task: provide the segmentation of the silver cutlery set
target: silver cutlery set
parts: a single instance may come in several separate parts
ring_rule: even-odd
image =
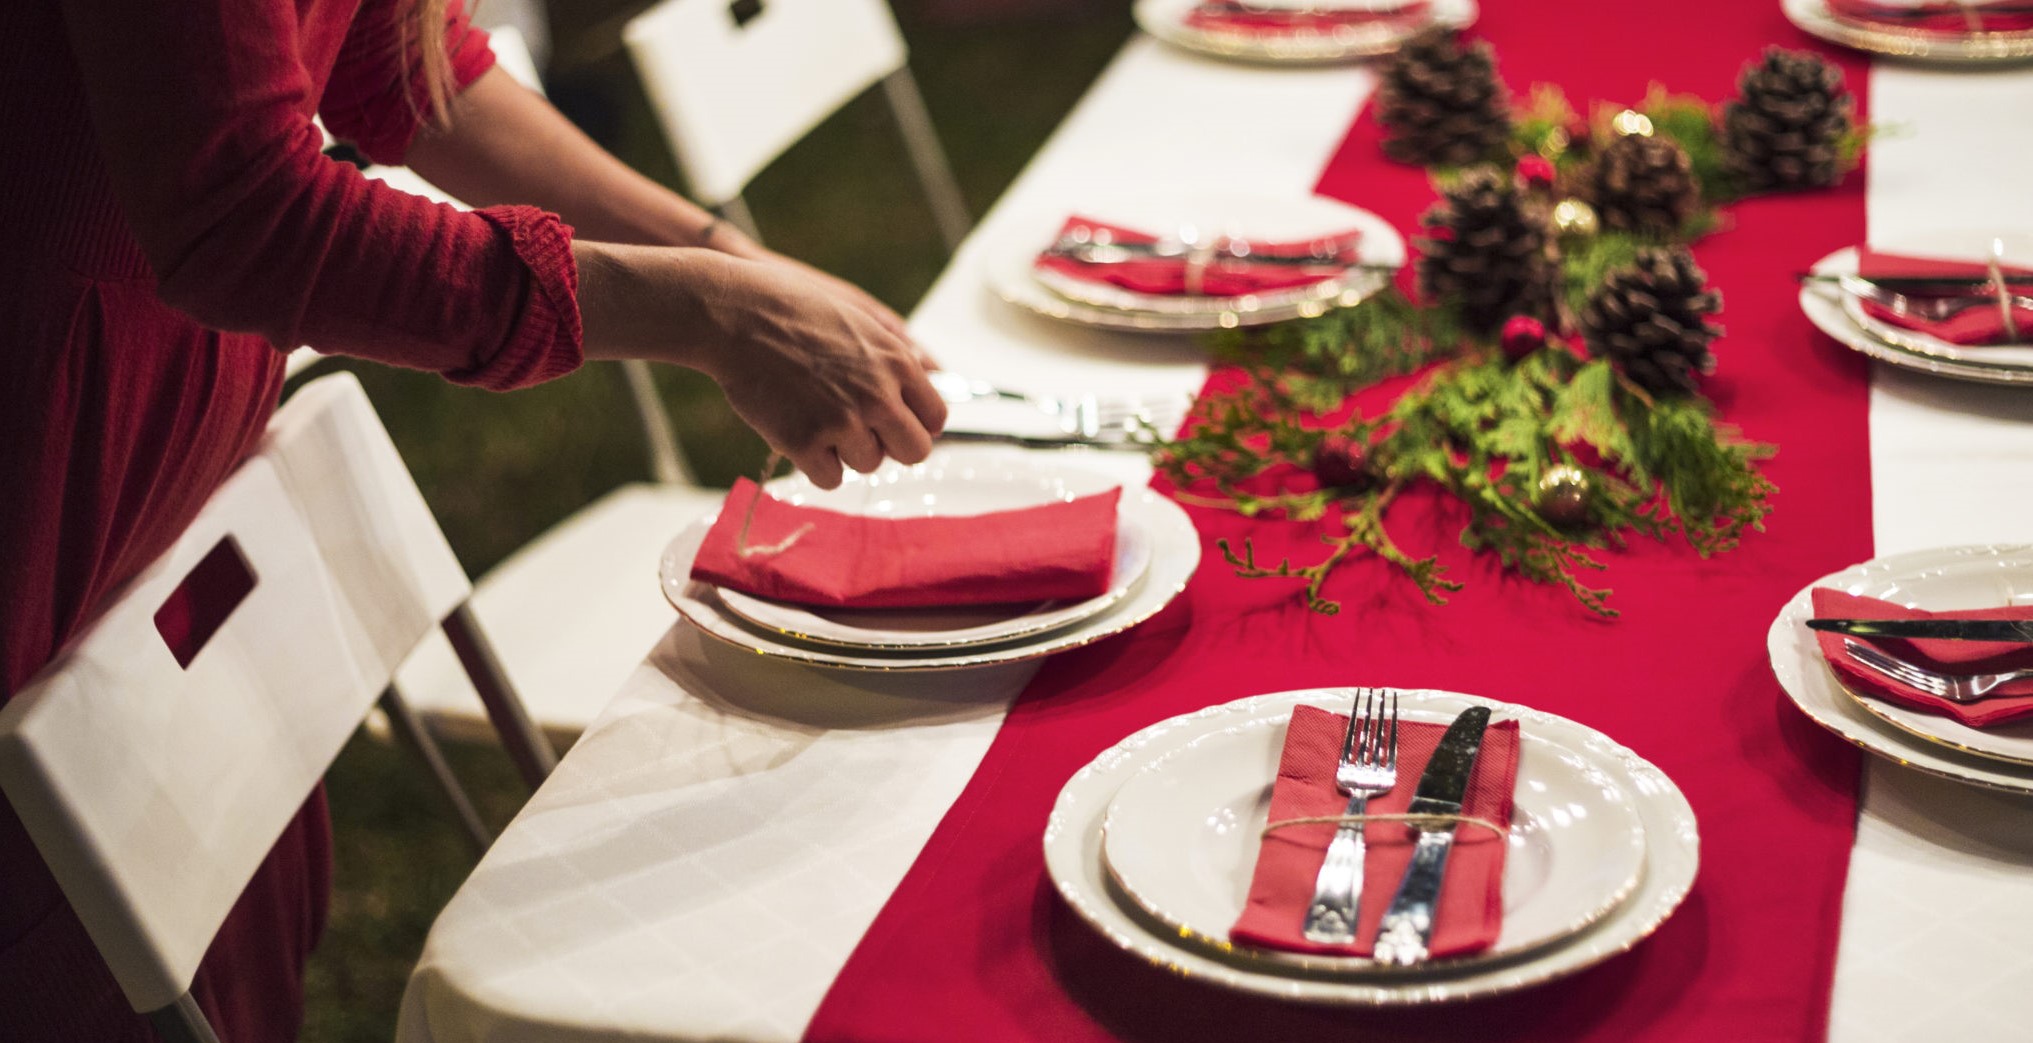
[[[1846,637],[1843,647],[1856,664],[1889,679],[1952,702],[1967,703],[2005,694],[1998,689],[2013,682],[2033,678],[2033,669],[1963,673],[1948,673],[1906,660],[1868,644]],[[1817,618],[1806,621],[1811,629],[1860,637],[1980,641],[2033,644],[2033,620],[1956,620],[1952,619],[1878,620]]]
[[[1010,402],[1030,407],[1047,417],[1055,431],[1034,434],[987,430],[949,429],[940,436],[942,441],[957,443],[991,443],[1043,449],[1074,448],[1128,450],[1143,450],[1158,439],[1169,438],[1184,420],[1192,400],[1187,394],[1141,396],[1080,394],[1060,395],[1015,391],[944,371],[935,371],[928,376],[943,399],[953,405],[984,401]]]
[[[1460,713],[1447,729],[1419,779],[1408,811],[1419,834],[1410,864],[1380,922],[1373,958],[1386,965],[1409,966],[1428,960],[1438,901],[1454,838],[1490,714],[1487,707],[1473,707]],[[1336,787],[1350,798],[1342,817],[1352,819],[1364,815],[1369,800],[1389,792],[1397,785],[1398,696],[1395,691],[1358,689],[1335,772]],[[1343,945],[1355,941],[1364,877],[1363,824],[1358,821],[1341,824],[1330,843],[1304,921],[1303,934],[1311,942]]]

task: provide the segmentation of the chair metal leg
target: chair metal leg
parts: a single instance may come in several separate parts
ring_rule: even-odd
[[[971,218],[947,158],[939,143],[920,91],[906,64],[887,76],[882,82],[890,106],[904,137],[910,157],[930,202],[934,217],[949,252],[957,249],[970,228]]]
[[[730,223],[758,244],[763,242],[752,213],[741,194],[736,194],[713,208],[718,215]]]
[[[431,773],[478,854],[483,854],[490,845],[492,837],[466,792],[451,769],[435,739],[400,694],[392,683],[382,692],[378,703],[398,738],[420,758]]]
[[[556,765],[556,755],[544,733],[534,725],[467,601],[460,604],[442,623],[443,630],[479,696],[512,761],[532,789],[538,788]]]
[[[218,1038],[193,997],[187,990],[171,1005],[146,1013],[159,1037],[166,1043],[219,1043]]]
[[[647,362],[635,359],[620,361],[620,371],[643,430],[645,442],[649,448],[652,473],[657,481],[664,484],[698,485],[696,479],[679,447],[672,421],[655,386],[652,370]]]

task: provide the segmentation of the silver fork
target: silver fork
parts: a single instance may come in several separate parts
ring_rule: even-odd
[[[1867,644],[1846,638],[1844,644],[1845,651],[1859,664],[1880,674],[1940,698],[1959,703],[1981,700],[2002,685],[2033,677],[2033,669],[1962,675],[1945,674],[1896,657]]]
[[[1337,788],[1350,797],[1343,816],[1362,816],[1370,798],[1390,790],[1396,784],[1398,699],[1396,690],[1358,689],[1335,774]],[[1302,927],[1305,939],[1318,943],[1341,944],[1352,942],[1356,933],[1366,851],[1362,823],[1344,824],[1335,833],[1316,879],[1315,890]]]
[[[1138,434],[1149,432],[1167,438],[1183,421],[1191,399],[1185,395],[1155,398],[1085,395],[1057,396],[1013,391],[942,370],[927,374],[934,387],[950,405],[988,399],[1026,403],[1056,420],[1060,429],[1067,434],[1091,440],[1114,434]]]
[[[1903,294],[1855,276],[1842,275],[1839,284],[1842,290],[1858,298],[1878,304],[1897,314],[1914,316],[1927,321],[1941,321],[1975,308],[1998,308],[2001,300],[1995,292],[1976,285],[1971,294],[1954,296],[1927,296]],[[2019,295],[2011,295],[2006,298],[2015,308],[2033,308],[2033,298]]]

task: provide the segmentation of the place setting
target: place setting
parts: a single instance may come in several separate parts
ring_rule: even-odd
[[[1139,27],[1156,38],[1190,51],[1235,60],[1269,64],[1316,64],[1358,60],[1394,51],[1407,37],[1431,25],[1463,27],[1473,23],[1478,12],[1475,0],[1139,0],[1132,10]]]
[[[1820,579],[1791,599],[1769,630],[1768,648],[1773,670],[1792,702],[1818,724],[1871,753],[1933,775],[2010,792],[2033,794],[2033,547],[1973,546],[1921,551],[1875,559]]]
[[[1687,799],[1658,769],[1592,728],[1541,711],[1474,696],[1431,690],[1335,687],[1253,696],[1169,719],[1129,736],[1077,772],[1061,791],[1043,835],[1047,873],[1070,907],[1112,943],[1152,964],[1223,988],[1318,1005],[1393,1006],[1451,1002],[1515,990],[1574,973],[1636,946],[1673,912],[1691,887],[1699,861],[1699,834]]]
[[[720,511],[687,527],[666,546],[659,568],[662,591],[679,614],[711,638],[766,657],[820,666],[877,671],[949,670],[1016,662],[1075,648],[1127,630],[1158,612],[1180,592],[1200,561],[1200,537],[1181,508],[1160,495],[1078,467],[982,447],[942,447],[920,465],[887,463],[870,474],[847,473],[839,488],[823,491],[802,475],[735,485]]]
[[[2019,0],[1781,0],[1787,18],[1798,28],[1832,43],[1877,54],[1937,64],[1980,65],[2021,62],[2033,57],[2033,6]]]
[[[1208,192],[1191,194],[1149,193],[1093,201],[1069,210],[1033,213],[1005,226],[1010,231],[990,239],[984,252],[984,280],[993,295],[1028,312],[1085,326],[1130,332],[1179,333],[1243,327],[1321,315],[1331,309],[1353,306],[1387,285],[1406,257],[1404,242],[1387,222],[1369,211],[1322,197]]]
[[[2033,264],[2028,237],[1975,230],[1941,230],[1929,234],[1919,244],[1895,251],[1863,246],[1845,248],[1823,258],[1801,277],[1800,307],[1814,325],[1853,350],[1900,368],[1958,379],[2006,385],[2033,384]]]

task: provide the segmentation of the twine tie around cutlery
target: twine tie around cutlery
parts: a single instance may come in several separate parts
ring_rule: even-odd
[[[2017,343],[2020,339],[2012,307],[2012,299],[2007,281],[2002,269],[2003,246],[2002,239],[1993,239],[1992,254],[1987,263],[1990,285],[1994,289],[2009,342]]]
[[[790,549],[799,539],[814,527],[809,521],[783,539],[773,544],[755,545],[749,543],[749,532],[758,506],[764,495],[763,484],[769,481],[784,458],[781,453],[773,451],[765,463],[754,494],[748,504],[736,542],[738,556],[744,559],[758,556],[773,557]]]
[[[1474,825],[1501,836],[1507,836],[1510,831],[1491,820],[1477,816],[1458,814],[1368,813],[1356,815],[1328,815],[1299,817],[1268,822],[1260,833],[1260,837],[1267,837],[1275,831],[1296,826],[1317,824],[1356,825],[1372,821],[1394,821],[1423,826],[1454,824]]]

